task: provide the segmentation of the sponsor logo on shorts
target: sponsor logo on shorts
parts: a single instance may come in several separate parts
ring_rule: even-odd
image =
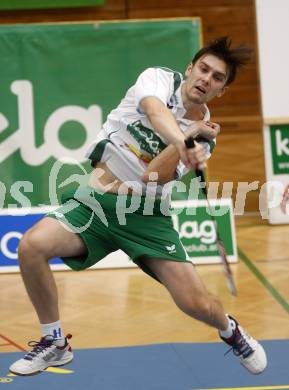
[[[50,214],[54,215],[58,218],[62,218],[65,216],[63,214],[57,211],[53,211],[55,212],[51,212]]]
[[[173,254],[176,253],[176,245],[174,244],[171,246],[166,246],[166,248],[169,253],[169,254]]]

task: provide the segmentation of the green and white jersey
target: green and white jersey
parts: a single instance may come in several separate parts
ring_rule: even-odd
[[[186,111],[182,103],[181,90],[182,83],[184,82],[181,74],[166,68],[155,67],[147,69],[141,73],[136,82],[127,92],[125,96],[117,107],[109,113],[107,119],[93,144],[87,152],[87,156],[93,163],[98,162],[105,162],[108,167],[120,181],[134,183],[135,190],[147,195],[155,195],[150,192],[150,188],[142,181],[142,177],[150,161],[162,151],[167,145],[165,139],[153,129],[153,127],[145,113],[141,110],[140,105],[143,98],[152,96],[158,98],[173,114],[182,131],[186,132],[187,128],[194,122],[184,118]],[[176,180],[184,175],[188,171],[180,161],[176,171]],[[211,156],[211,144],[204,142],[208,158]],[[205,107],[206,111],[204,115],[204,120],[209,120],[210,116],[209,109]],[[158,186],[157,191],[158,195],[162,193],[162,186]]]

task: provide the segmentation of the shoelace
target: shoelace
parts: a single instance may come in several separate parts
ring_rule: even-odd
[[[254,351],[250,345],[249,344],[244,335],[240,332],[238,328],[236,328],[236,333],[234,342],[232,345],[232,346],[225,354],[226,356],[229,352],[233,351],[233,353],[237,356],[243,355],[241,356],[244,358],[246,358],[251,355]]]
[[[31,360],[37,356],[37,354],[41,353],[42,352],[47,348],[51,346],[53,342],[53,339],[47,339],[43,337],[40,341],[32,341],[28,342],[28,346],[33,347],[32,351],[31,351],[24,356],[24,359],[29,360]]]

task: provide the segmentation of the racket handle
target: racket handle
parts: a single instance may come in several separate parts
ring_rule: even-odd
[[[190,149],[195,147],[195,143],[193,138],[192,137],[188,137],[188,138],[184,140],[184,142],[187,148]],[[205,183],[206,183],[204,175],[204,171],[197,168],[195,171],[196,177],[199,178],[199,181]],[[205,187],[201,186],[202,191],[207,198],[207,196],[206,185]]]
[[[185,138],[184,142],[187,148],[190,149],[195,147],[195,143],[193,138],[191,137],[190,137],[186,139]]]

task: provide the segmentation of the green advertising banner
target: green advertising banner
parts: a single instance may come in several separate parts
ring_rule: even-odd
[[[263,130],[265,159],[266,177],[266,183],[263,184],[262,189],[266,197],[266,204],[262,200],[260,211],[263,219],[268,219],[270,224],[288,224],[289,222],[288,202],[289,174],[289,118],[267,118],[264,123]]]
[[[0,75],[0,207],[25,207],[58,204],[57,195],[66,189],[84,183],[91,169],[84,156],[87,149],[95,137],[110,110],[117,105],[130,85],[134,83],[139,73],[149,66],[164,66],[184,72],[186,66],[200,46],[200,20],[189,20],[76,24],[36,25],[13,25],[0,27],[0,50],[1,54]]]
[[[214,218],[216,220],[217,228],[225,247],[229,262],[237,262],[237,255],[234,220],[233,215],[232,203],[231,199],[221,199],[219,200],[210,200],[211,210],[209,208],[206,200],[173,201],[172,206],[173,220],[175,229],[179,232],[181,241],[189,256],[195,263],[209,263],[220,262],[220,257],[216,243],[216,228]],[[214,219],[212,218],[211,211],[213,212]]]
[[[272,155],[273,173],[276,174],[289,174],[289,124],[282,124],[280,125],[270,125],[271,150]]]
[[[103,5],[106,0],[0,0],[0,10],[6,10],[29,9],[53,8],[69,7],[77,7],[96,6]]]

